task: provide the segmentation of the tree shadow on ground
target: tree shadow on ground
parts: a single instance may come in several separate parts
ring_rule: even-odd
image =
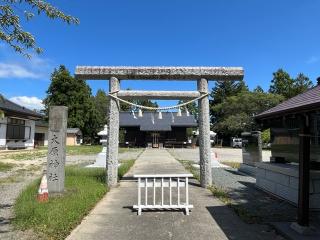
[[[240,223],[240,226],[238,220],[234,213],[230,213],[231,209],[227,206],[208,206],[207,209],[210,214],[214,220],[224,233],[228,239],[246,240],[251,239],[255,239],[256,236],[262,237],[258,239],[269,239],[268,236],[274,236],[275,232],[273,228],[267,225],[258,225],[256,224],[248,227],[245,223]]]
[[[297,208],[287,202],[256,188],[254,179],[235,170],[220,169],[220,174],[217,172],[218,177],[227,179],[225,181],[218,179],[214,180],[215,185],[225,190],[229,198],[230,207],[247,223],[264,223],[288,221],[296,221],[297,217]]]

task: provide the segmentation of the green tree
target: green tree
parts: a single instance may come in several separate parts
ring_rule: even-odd
[[[259,93],[264,93],[264,91],[262,87],[258,85],[253,91]]]
[[[91,95],[88,105],[91,108],[88,112],[88,120],[85,121],[84,128],[82,128],[82,130],[84,137],[84,142],[89,143],[98,143],[99,137],[98,139],[97,133],[101,130],[103,129],[103,124],[104,126],[105,122],[102,122],[100,117],[100,113],[96,107],[95,104],[95,97]]]
[[[0,6],[0,40],[4,42],[13,48],[17,52],[29,57],[32,56],[26,51],[29,49],[39,53],[43,50],[37,46],[34,36],[30,33],[24,30],[23,26],[21,24],[21,19],[23,18],[27,21],[31,20],[35,15],[45,14],[48,18],[53,19],[59,19],[68,24],[79,24],[79,19],[76,18],[63,12],[46,1],[34,0],[1,0],[2,4]]]
[[[155,102],[148,100],[136,100],[133,102],[139,105],[150,107],[155,107],[155,108],[159,107],[157,102]],[[138,109],[133,109],[136,110]]]
[[[270,143],[271,138],[270,135],[270,128],[266,129],[261,133],[262,144],[263,143],[265,144]]]
[[[273,73],[273,79],[272,79],[270,87],[269,92],[282,95],[287,99],[291,98],[297,95],[304,92],[308,89],[313,86],[312,81],[306,76],[302,73],[298,74],[298,75],[295,79],[291,78],[289,74],[285,71],[283,69],[279,69],[279,70]]]
[[[144,106],[151,107],[158,107],[158,106],[157,102],[155,102],[148,100],[136,100],[138,99],[131,101],[132,103]],[[120,111],[136,111],[139,109],[135,107],[125,103],[120,103]]]
[[[293,94],[296,95],[303,93],[313,86],[313,84],[311,80],[306,76],[302,73],[299,73],[297,77],[294,80],[294,87]]]
[[[133,99],[133,100],[129,102],[136,104],[149,107],[158,107],[158,106],[157,102],[150,101],[150,100]],[[133,111],[131,110],[137,111],[138,109],[128,104],[120,102],[120,111]],[[128,90],[132,90],[129,88],[125,89]]]
[[[256,130],[257,127],[254,118],[256,115],[278,104],[283,100],[283,96],[276,94],[267,93],[253,92],[245,91],[247,92],[242,92],[234,96],[231,96],[227,98],[221,103],[213,106],[211,109],[219,115],[219,119],[214,123],[214,131],[221,135],[230,136],[240,135],[242,131],[247,131]]]
[[[109,103],[109,99],[105,92],[101,89],[100,88],[97,92],[95,97],[94,98],[94,102],[96,110],[97,108],[98,114],[98,120],[99,124],[101,127],[106,124],[108,123],[108,115]]]
[[[48,117],[48,112],[49,106],[58,105],[68,106],[68,127],[76,127],[81,129],[85,138],[93,138],[97,130],[92,124],[96,124],[98,111],[96,110],[95,105],[93,99],[91,95],[91,90],[84,80],[76,79],[72,76],[65,66],[60,66],[59,69],[55,69],[51,76],[51,83],[47,91],[47,95],[45,99],[44,98],[45,111]]]
[[[212,91],[210,95],[213,100],[212,99],[212,104],[215,104],[222,103],[227,97],[236,95],[237,94],[243,91],[248,91],[248,87],[246,85],[244,81],[219,81],[217,82],[216,82],[215,86],[212,90]]]
[[[192,102],[192,103],[187,104],[186,107],[188,110],[190,114],[191,114],[197,118],[199,111],[198,112],[198,107],[196,102]],[[178,103],[179,104],[181,104],[187,101],[182,100],[179,100]]]
[[[280,69],[273,73],[273,78],[271,81],[271,83],[269,91],[270,93],[279,94],[285,97],[285,99],[292,98],[290,97],[294,96],[294,80],[290,77],[289,73],[286,72],[282,69]]]
[[[223,117],[221,116],[222,112],[217,112],[214,107],[215,105],[220,104],[225,101],[228,97],[234,96],[242,92],[247,92],[248,88],[244,81],[243,80],[241,81],[222,81],[216,82],[215,86],[212,90],[211,94],[210,95],[212,99],[211,101],[210,99],[210,114],[211,122],[214,123],[219,119]]]

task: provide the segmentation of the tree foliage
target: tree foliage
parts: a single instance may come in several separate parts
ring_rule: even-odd
[[[212,90],[211,94],[210,95],[212,99],[210,102],[211,107],[210,110],[210,114],[211,122],[214,123],[223,117],[220,115],[222,114],[221,112],[217,112],[213,107],[214,106],[222,103],[229,97],[234,96],[241,93],[242,92],[246,92],[248,91],[248,87],[246,85],[244,81],[222,81],[220,82],[216,82],[215,86]]]
[[[31,20],[35,15],[45,14],[48,18],[53,19],[59,19],[68,24],[78,24],[80,20],[72,16],[66,14],[51,4],[46,1],[40,0],[1,0],[0,9],[0,39],[12,47],[15,51],[24,55],[30,58],[30,54],[26,51],[29,49],[39,53],[43,50],[37,46],[34,36],[30,33],[24,30],[23,26],[21,24],[21,19],[23,18],[27,21]]]
[[[216,113],[219,117],[214,124],[214,131],[224,135],[230,136],[234,136],[239,135],[244,131],[248,131],[255,130],[257,127],[254,118],[256,115],[278,104],[283,100],[283,96],[276,94],[256,92],[244,91],[236,95],[227,97],[222,103],[211,106],[211,110]]]
[[[108,123],[108,115],[109,103],[109,99],[105,92],[101,89],[100,88],[97,92],[95,97],[94,98],[94,105],[98,112],[97,115],[98,121],[100,126],[102,126]]]
[[[147,99],[146,100],[136,99],[131,100],[133,101],[129,101],[132,103],[144,106],[151,107],[158,107],[158,106],[157,102],[154,102]],[[128,104],[120,102],[120,111],[137,111],[138,109]],[[129,88],[125,89],[128,90],[132,90]]]
[[[51,83],[47,91],[47,95],[45,99],[44,98],[45,111],[48,116],[48,110],[50,106],[57,105],[68,106],[68,127],[80,128],[82,130],[84,137],[92,139],[95,136],[96,132],[101,126],[99,126],[98,116],[98,110],[96,109],[94,99],[91,94],[91,90],[84,80],[77,79],[70,75],[70,73],[65,66],[60,66],[59,69],[55,69],[51,76]]]
[[[273,79],[272,79],[269,91],[270,93],[279,94],[285,97],[285,99],[288,99],[297,95],[304,92],[313,85],[310,79],[303,74],[302,73],[298,74],[297,78],[294,79],[290,77],[290,76],[287,72],[282,69],[280,69],[273,73]]]
[[[313,86],[313,84],[311,80],[306,76],[302,73],[299,73],[297,77],[297,78],[294,79],[294,90],[293,92],[294,96],[299,94],[303,93]]]
[[[268,93],[264,92],[262,88],[258,85],[251,93],[248,89],[244,81],[236,82],[225,81],[216,83],[215,87],[212,90],[211,97],[214,99],[210,101],[210,107],[211,121],[213,125],[213,130],[217,132],[221,138],[227,139],[229,137],[239,135],[244,131],[250,131],[259,129],[254,120],[254,117],[258,114],[277,105],[282,101],[304,92],[312,86],[312,82],[308,77],[301,73],[295,78],[291,78],[289,74],[282,69],[280,69],[273,73],[273,78],[271,82],[270,88]],[[270,133],[266,132],[265,131],[264,136],[266,140],[270,137]]]
[[[188,110],[191,115],[195,116],[196,119],[197,117],[199,112],[197,103],[195,102],[191,102],[193,103],[190,103],[186,105],[186,109]],[[178,104],[181,104],[187,101],[181,100],[180,100],[179,99]]]
[[[264,93],[264,91],[262,87],[258,85],[253,91],[259,93]]]
[[[136,99],[130,102],[132,102],[132,103],[144,106],[151,107],[158,107],[158,106],[157,102],[155,102],[148,100],[144,100]],[[136,111],[139,109],[135,107],[125,103],[120,103],[120,110],[123,111]]]
[[[261,136],[262,143],[267,144],[268,142],[269,144],[271,139],[270,132],[270,128],[267,129],[264,129],[266,130],[262,131]]]
[[[244,91],[248,91],[248,87],[246,85],[244,81],[219,81],[217,82],[216,82],[215,86],[212,90],[211,94],[210,95],[213,100],[212,99],[212,104],[218,104],[223,102],[227,97],[236,95],[241,92]]]

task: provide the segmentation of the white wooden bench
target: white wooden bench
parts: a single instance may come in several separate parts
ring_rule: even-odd
[[[151,174],[143,175],[137,174],[139,175],[134,175],[134,178],[137,178],[138,186],[138,204],[133,206],[133,208],[138,210],[138,215],[141,215],[143,209],[185,209],[186,215],[189,215],[189,210],[194,206],[189,204],[189,199],[188,178],[194,176],[191,174]],[[161,187],[161,198],[157,202],[156,189]],[[164,192],[165,188],[169,189],[169,198],[168,202],[164,202],[167,197],[164,196]],[[153,193],[151,197],[152,201],[148,203],[148,192],[149,188]],[[177,193],[177,201],[173,203],[173,193]],[[184,196],[185,202],[181,204],[181,197],[184,191]],[[142,197],[144,194],[144,203],[142,203]],[[182,191],[181,188],[185,188]]]

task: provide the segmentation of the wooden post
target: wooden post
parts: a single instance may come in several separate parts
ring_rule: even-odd
[[[106,163],[107,171],[107,177],[106,179],[108,187],[113,187],[117,185],[118,169],[118,162],[119,130],[119,110],[120,106],[118,101],[110,97],[109,100],[109,128],[108,135],[107,160],[106,158],[107,164]],[[114,77],[111,77],[109,83],[109,92],[116,94],[120,89],[120,83],[118,79]]]
[[[300,138],[299,147],[299,187],[298,208],[298,224],[301,226],[309,226],[309,194],[310,172],[310,135],[309,118],[306,114],[306,116],[300,116],[300,129],[299,140]]]

